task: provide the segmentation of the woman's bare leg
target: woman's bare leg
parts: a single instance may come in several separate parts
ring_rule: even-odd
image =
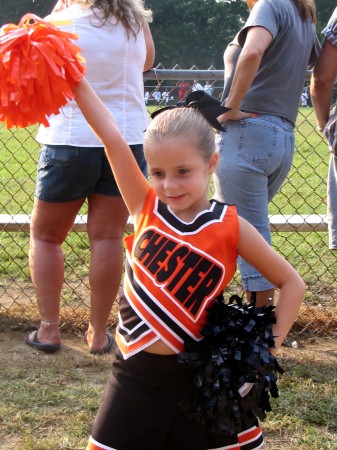
[[[91,296],[91,306],[90,321],[88,329],[87,338],[88,344],[90,351],[100,351],[107,343],[106,329],[112,306],[117,296],[121,281],[123,270],[123,237],[128,216],[128,211],[121,197],[116,197],[94,194],[89,197],[88,226],[88,232],[91,249],[91,257],[89,278],[90,282]]]
[[[60,297],[64,279],[64,264],[61,246],[73,224],[76,215],[84,201],[84,199],[71,202],[59,203],[50,203],[35,199],[32,215],[30,231],[30,241],[29,264],[32,281],[35,289],[36,297],[41,317],[42,325],[38,330],[38,340],[42,343],[46,343],[58,345],[61,341],[58,324],[59,320]]]

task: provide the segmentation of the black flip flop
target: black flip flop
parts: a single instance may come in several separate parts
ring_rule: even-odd
[[[98,355],[109,354],[111,350],[113,342],[113,338],[110,332],[106,331],[106,335],[108,339],[108,343],[100,350],[97,350],[93,351],[89,349],[89,351],[91,354]],[[87,337],[86,339],[87,334],[86,332],[85,337],[86,342],[87,341]]]
[[[38,330],[36,330],[26,335],[25,339],[24,339],[26,344],[38,350],[52,353],[57,351],[60,350],[61,345],[46,344],[39,341],[37,336]]]

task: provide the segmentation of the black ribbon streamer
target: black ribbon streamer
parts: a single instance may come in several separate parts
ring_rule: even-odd
[[[151,116],[152,119],[162,112],[167,110],[176,108],[181,107],[193,108],[199,111],[206,119],[212,127],[223,132],[224,130],[219,122],[218,123],[217,117],[221,115],[230,110],[230,108],[221,105],[220,101],[219,101],[210,95],[201,90],[192,92],[188,95],[185,102],[183,101],[179,102],[175,105],[168,106],[157,110],[152,113]]]
[[[196,389],[194,398],[189,402],[185,402],[182,406],[191,418],[198,421],[212,431],[218,433],[235,434],[250,427],[258,419],[264,420],[267,412],[271,411],[269,399],[278,397],[277,374],[284,372],[268,349],[275,346],[274,338],[272,332],[272,325],[276,322],[273,305],[257,308],[254,303],[243,304],[239,296],[232,296],[226,305],[221,295],[214,302],[208,313],[208,321],[201,333],[205,338],[197,343],[193,340],[185,343],[185,351],[179,355],[179,361],[192,367]],[[242,398],[238,391],[246,382],[254,384],[249,393]]]

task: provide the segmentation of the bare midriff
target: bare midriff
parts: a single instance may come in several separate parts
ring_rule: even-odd
[[[166,344],[161,340],[158,340],[143,350],[144,351],[149,353],[165,355],[172,355],[176,353]]]

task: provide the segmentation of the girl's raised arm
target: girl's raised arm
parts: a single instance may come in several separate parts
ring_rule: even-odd
[[[85,118],[95,133],[104,145],[109,162],[119,189],[133,220],[135,223],[142,208],[147,194],[150,188],[150,184],[141,171],[128,145],[121,134],[115,121],[109,110],[105,106],[85,79],[82,79],[75,89],[75,99]]]
[[[297,317],[299,312],[300,306],[303,300],[306,287],[305,283],[297,272],[284,258],[274,251],[254,227],[245,220],[240,217],[240,234],[238,246],[238,253],[243,258],[279,289],[275,312],[277,322],[273,327],[273,333],[275,337],[275,348],[272,352],[276,352],[280,347]]]

